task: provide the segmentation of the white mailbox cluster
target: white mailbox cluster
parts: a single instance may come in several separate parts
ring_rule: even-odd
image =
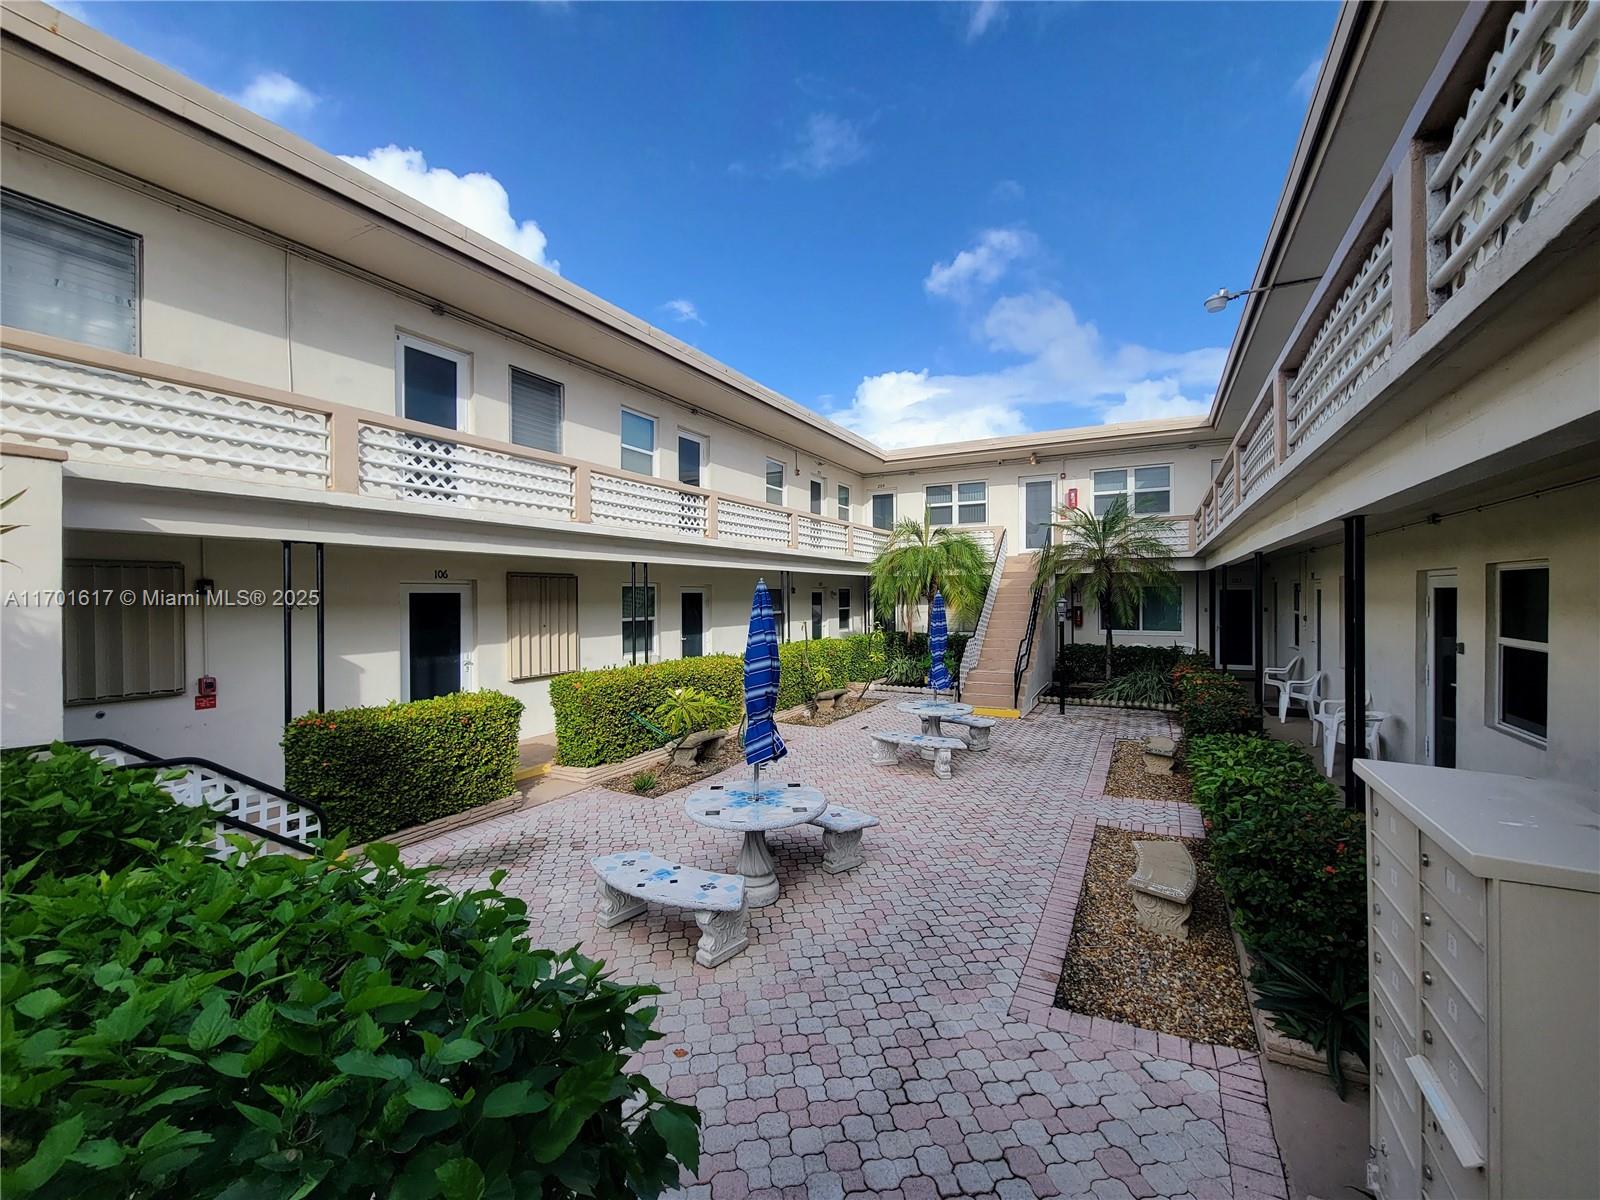
[[[1368,840],[1372,1063],[1371,1178],[1381,1200],[1500,1200],[1600,1196],[1600,811],[1600,796],[1545,780],[1364,760],[1356,769],[1369,785]]]

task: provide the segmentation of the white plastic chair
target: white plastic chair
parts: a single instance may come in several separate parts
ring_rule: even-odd
[[[1318,699],[1308,712],[1311,721],[1310,742],[1312,747],[1318,746],[1320,741],[1319,735],[1325,730],[1331,731],[1341,726],[1346,701],[1339,699]],[[1365,695],[1366,710],[1370,713],[1373,709],[1375,703],[1369,690]]]
[[[1331,721],[1323,722],[1327,735],[1323,740],[1323,768],[1325,776],[1332,778],[1334,771],[1334,759],[1337,745],[1346,744],[1345,724],[1343,717],[1343,702],[1339,700],[1337,710],[1333,713]],[[1368,757],[1381,759],[1381,726],[1390,714],[1368,709],[1365,715],[1365,752]]]
[[[1292,703],[1299,703],[1306,709],[1308,716],[1315,713],[1322,695],[1326,672],[1318,671],[1305,680],[1284,680],[1279,698],[1279,708],[1278,712],[1280,723],[1287,723],[1289,708]]]
[[[1284,667],[1268,667],[1263,670],[1263,688],[1275,688],[1281,693],[1284,687],[1290,680],[1303,661],[1302,656],[1297,654]]]

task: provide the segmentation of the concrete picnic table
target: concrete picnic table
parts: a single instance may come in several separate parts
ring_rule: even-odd
[[[780,892],[765,832],[807,823],[824,813],[829,804],[819,789],[794,783],[768,782],[757,787],[747,783],[714,784],[691,793],[684,802],[685,814],[692,820],[707,827],[743,833],[744,837],[736,871],[745,878],[745,894],[748,907],[764,907],[775,902]]]
[[[973,712],[973,706],[952,701],[922,700],[900,701],[896,706],[898,711],[919,716],[922,723],[922,732],[927,735],[937,737],[942,736],[941,719],[968,716]]]

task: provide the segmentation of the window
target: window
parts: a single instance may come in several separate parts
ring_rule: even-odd
[[[624,469],[638,474],[651,476],[655,474],[656,423],[655,419],[624,408],[621,412],[621,449],[620,466]]]
[[[557,454],[561,453],[562,436],[563,390],[560,384],[513,367],[511,371],[510,440],[516,444]]]
[[[851,520],[851,495],[849,486],[840,484],[837,489],[837,515],[839,520],[847,522]]]
[[[1148,587],[1143,589],[1138,613],[1132,623],[1124,624],[1113,617],[1113,630],[1147,632],[1182,632],[1182,596],[1180,588],[1170,590]]]
[[[79,601],[66,605],[63,624],[65,701],[69,704],[86,704],[183,694],[185,674],[184,612],[186,597],[181,563],[66,561],[62,587]]]
[[[1170,465],[1100,470],[1093,473],[1093,511],[1095,516],[1103,516],[1118,497],[1122,497],[1135,515],[1165,515],[1171,512]]]
[[[507,591],[507,671],[509,680],[518,681],[548,677],[579,669],[577,582],[576,576],[508,573],[506,577]]]
[[[629,659],[651,656],[655,645],[656,619],[656,586],[624,585],[622,589],[622,612],[623,656]]]
[[[847,586],[839,588],[838,628],[837,632],[840,636],[850,633],[852,629],[852,596],[851,589]]]
[[[957,515],[959,524],[987,524],[987,501],[986,496],[987,486],[985,482],[959,483],[957,487],[958,510]]]
[[[953,525],[953,488],[951,484],[929,486],[925,488],[925,498],[926,518],[930,525]]]
[[[1549,567],[1543,564],[1497,566],[1496,571],[1496,717],[1500,725],[1543,741],[1548,733],[1549,624]]]
[[[140,239],[135,235],[5,189],[0,195],[0,238],[5,246],[0,304],[0,321],[7,325],[133,355],[139,352],[138,308]]]
[[[768,458],[765,465],[766,499],[768,504],[780,506],[784,505],[785,477],[785,469],[784,464],[774,459]]]
[[[780,641],[786,641],[788,634],[786,623],[786,591],[782,584],[769,588],[769,596],[771,600],[774,612],[775,629]]]
[[[823,511],[824,481],[812,478],[809,482],[809,511],[814,515],[822,515]]]
[[[707,439],[700,435],[680,430],[678,436],[678,481],[683,484],[695,487],[704,487],[704,474],[708,455],[707,450]]]
[[[881,493],[872,495],[871,502],[871,522],[874,528],[885,530],[890,530],[894,527],[895,511],[895,498],[893,493]]]
[[[814,590],[811,594],[811,639],[819,640],[825,637],[825,617],[824,613],[825,593],[819,590]]]
[[[470,357],[462,353],[401,333],[396,336],[397,356],[397,412],[405,418],[449,429],[464,429],[466,424]]]

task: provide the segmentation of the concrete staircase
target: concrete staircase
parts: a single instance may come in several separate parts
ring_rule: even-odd
[[[1034,572],[1034,555],[1030,553],[1007,556],[977,665],[962,677],[962,700],[980,710],[995,710],[1009,715],[1014,713],[1014,671],[1019,645],[1026,631]]]

